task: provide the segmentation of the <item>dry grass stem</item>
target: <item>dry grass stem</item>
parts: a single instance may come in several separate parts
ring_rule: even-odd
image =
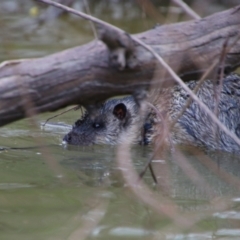
[[[183,9],[186,14],[187,14],[194,19],[198,20],[202,18],[194,11],[185,3],[181,0],[172,0],[173,4],[174,3]]]
[[[163,197],[163,195],[157,194],[155,193],[139,179],[139,177],[133,167],[131,159],[130,146],[130,142],[125,141],[125,142],[118,146],[117,150],[116,159],[119,167],[122,171],[122,174],[128,188],[133,192],[137,199],[141,201],[149,206],[156,212],[161,215],[164,215],[172,219],[172,223],[170,226],[170,230],[173,226],[176,228],[187,230],[191,228],[191,230],[196,230],[198,229],[196,225],[198,222],[210,216],[217,211],[223,211],[227,209],[232,202],[231,199],[220,199],[217,197],[213,198],[210,202],[211,208],[206,211],[199,212],[195,213],[185,213],[178,211],[178,206],[169,198]],[[166,227],[165,231],[167,231],[169,227]]]
[[[81,211],[73,218],[75,219],[69,219],[72,221],[72,225],[73,224],[77,222],[79,224],[80,221],[81,225],[81,226],[71,233],[67,240],[79,240],[79,239],[83,240],[87,238],[103,218],[107,210],[108,203],[109,202],[104,199],[105,200],[96,199],[100,202],[98,202],[97,206],[90,210],[87,214],[83,215]]]
[[[41,146],[43,159],[44,161],[54,174],[60,181],[60,182],[65,183],[66,181],[63,168],[60,166],[58,162],[53,156],[50,152],[48,146],[44,146],[43,142],[41,138],[35,138],[36,143],[40,146]],[[21,95],[22,99],[20,100],[25,104],[23,104],[26,115],[29,119],[30,123],[36,128],[38,128],[38,124],[36,120],[36,115],[37,113],[34,107],[34,102],[31,95],[33,93],[29,92],[30,87],[29,87],[25,81],[21,83],[19,91],[21,91]]]
[[[98,36],[97,31],[92,21],[89,21],[90,25],[94,35],[95,39],[98,39]],[[86,11],[88,15],[91,15],[90,6],[89,8],[88,0],[83,0]]]
[[[117,153],[116,157],[119,168],[124,170],[122,170],[123,177],[129,189],[133,192],[136,197],[154,209],[157,213],[161,215],[163,214],[171,219],[179,226],[184,228],[188,228],[193,222],[184,218],[179,214],[177,210],[177,206],[169,199],[163,199],[162,197],[159,199],[160,196],[158,196],[153,192],[140,180],[138,175],[134,169],[131,162],[130,151],[129,146],[130,148],[130,143],[125,142],[117,147]]]
[[[226,55],[228,51],[227,50],[228,38],[227,38],[223,45],[223,48],[220,56],[219,61],[220,74],[216,72],[215,76],[216,76],[214,80],[215,85],[214,90],[214,98],[216,99],[216,103],[214,107],[214,113],[218,118],[219,114],[219,105],[221,92],[223,87],[224,71],[224,64]],[[217,139],[217,126],[214,126],[214,132],[213,130],[215,137],[216,141],[219,141],[219,139]]]
[[[239,191],[240,191],[240,182],[239,178],[228,172],[222,168],[216,163],[207,155],[201,151],[197,149],[189,149],[191,153],[198,157],[199,162],[200,162],[205,166],[217,176],[218,176],[227,183],[235,188]],[[224,159],[223,160],[224,162]]]
[[[212,200],[215,196],[214,192],[213,190],[205,180],[199,173],[190,163],[182,153],[182,152],[177,149],[176,149],[173,154],[174,159],[177,164],[182,170],[185,174],[185,175],[189,177],[189,178],[201,191],[206,193],[207,197],[211,198]]]
[[[205,72],[198,82],[198,83],[194,89],[193,88],[193,93],[196,94],[203,83],[206,79],[209,74],[214,70],[217,65],[218,61],[217,60],[212,63],[212,64]],[[188,107],[189,107],[193,100],[191,99],[193,98],[188,98],[188,99],[185,105],[182,109],[178,114],[176,118],[171,122],[170,129],[172,129],[178,120],[184,113]]]
[[[77,106],[75,106],[67,110],[63,111],[62,112],[51,117],[46,120],[42,125],[43,126],[45,126],[48,121],[54,118],[64,114],[70,111],[79,109],[81,107]]]
[[[155,20],[156,22],[160,23],[164,22],[164,17],[158,12],[153,4],[150,0],[137,0],[137,2],[141,7],[145,14],[149,16]]]
[[[139,176],[139,180],[141,180],[144,176],[148,168],[149,168],[150,172],[151,175],[155,184],[158,184],[158,181],[156,176],[152,165],[152,161],[154,160],[154,154],[152,154],[152,155],[148,160],[143,169],[140,173]]]

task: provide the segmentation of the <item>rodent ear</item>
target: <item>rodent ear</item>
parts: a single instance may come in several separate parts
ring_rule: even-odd
[[[113,113],[118,119],[122,120],[126,117],[127,111],[127,109],[125,105],[126,104],[121,103],[117,104],[114,108]]]

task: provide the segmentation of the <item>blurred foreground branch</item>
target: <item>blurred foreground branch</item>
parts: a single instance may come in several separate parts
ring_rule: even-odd
[[[96,41],[41,58],[7,61],[0,64],[0,126],[36,113],[56,110],[71,104],[80,104],[84,105],[93,104],[115,95],[126,94],[132,94],[143,89],[148,88],[150,81],[156,73],[161,76],[161,81],[171,81],[172,77],[167,73],[162,66],[156,66],[156,61],[150,53],[138,44],[132,41],[130,36],[123,32],[112,38],[112,34],[101,34],[101,39],[107,44],[108,48],[100,41]],[[167,62],[171,65],[172,69],[185,80],[198,79],[214,60],[220,58],[223,44],[228,39],[229,44],[236,43],[226,55],[225,72],[231,72],[240,65],[240,41],[235,41],[238,37],[240,26],[240,6],[199,20],[161,26],[143,33],[133,36],[153,48]],[[104,26],[100,26],[100,33],[106,33]]]

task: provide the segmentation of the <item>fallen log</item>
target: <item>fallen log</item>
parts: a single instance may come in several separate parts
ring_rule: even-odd
[[[148,88],[150,81],[157,72],[165,72],[150,53],[136,43],[131,41],[132,50],[118,39],[126,39],[126,36],[117,36],[111,40],[109,36],[103,34],[102,39],[106,44],[99,40],[41,58],[7,61],[0,64],[0,126],[31,115],[48,111],[53,111],[72,104],[80,104],[84,106],[98,102],[115,95],[132,94],[140,90]],[[224,12],[217,13],[203,19],[179,23],[160,26],[148,31],[134,36],[153,48],[184,80],[197,79],[209,66],[212,62],[219,59],[222,52],[223,45],[227,41],[230,48],[225,57],[225,72],[234,71],[240,64],[240,42],[239,38],[240,26],[240,5]],[[120,45],[126,59],[119,58],[121,54],[114,55],[116,49],[113,43],[115,41]],[[164,74],[160,81],[170,81],[169,75]],[[115,57],[117,64],[112,64]],[[122,60],[127,62],[122,65]]]

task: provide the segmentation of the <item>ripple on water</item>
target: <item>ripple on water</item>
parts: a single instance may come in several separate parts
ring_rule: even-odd
[[[223,212],[218,212],[213,214],[213,216],[218,218],[225,219],[235,219],[240,220],[240,212],[234,211],[227,211]]]
[[[235,238],[238,239],[240,239],[240,229],[219,229],[215,234],[215,235],[221,237],[219,236],[223,237],[225,236],[230,237],[230,236]]]
[[[0,183],[0,190],[14,189],[27,188],[31,188],[36,186],[28,184],[14,183]]]

